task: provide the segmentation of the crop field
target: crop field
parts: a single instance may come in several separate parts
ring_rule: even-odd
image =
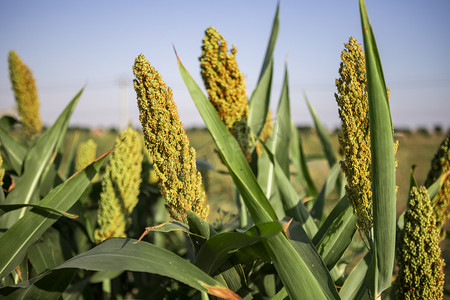
[[[279,28],[279,5],[276,11],[260,76],[254,91],[246,91],[245,79],[236,62],[236,46],[229,48],[225,39],[213,26],[206,29],[201,48],[200,69],[206,95],[177,56],[179,72],[205,124],[205,128],[183,128],[171,89],[150,61],[142,54],[137,56],[132,67],[140,127],[116,129],[69,128],[71,116],[83,94],[83,88],[69,101],[54,123],[44,127],[39,112],[39,100],[32,72],[15,51],[10,51],[8,57],[9,72],[19,117],[1,116],[0,122],[0,299],[288,299],[443,299],[450,296],[450,247],[447,221],[450,216],[450,133],[440,129],[411,131],[394,128],[390,108],[390,90],[386,85],[376,42],[364,2],[359,0],[363,45],[351,36],[342,49],[335,95],[341,127],[331,132],[326,129],[306,96],[305,100],[313,120],[311,127],[296,127],[291,118],[288,67],[286,63],[281,95],[275,112],[270,109],[274,50]]]

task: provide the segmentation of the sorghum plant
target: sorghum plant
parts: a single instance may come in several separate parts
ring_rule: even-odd
[[[130,215],[137,203],[140,189],[142,161],[143,157],[141,139],[137,131],[129,128],[120,135],[116,140],[116,148],[113,152],[108,163],[102,184],[102,192],[100,196],[98,215],[98,227],[95,232],[95,239],[99,243],[106,239],[113,237],[126,237],[125,231],[130,222]]]
[[[442,142],[439,147],[431,163],[431,167],[426,179],[425,184],[427,188],[431,186],[439,177],[450,170],[450,135],[449,133]],[[450,207],[450,175],[444,182],[437,196],[432,199],[432,205],[436,221],[436,226],[441,232],[441,239],[445,238],[446,231],[442,230],[441,229],[450,216],[449,205]]]
[[[433,211],[432,204],[425,187],[412,187],[404,217],[404,227],[398,238],[398,247],[396,252],[399,268],[398,276],[396,281],[397,285],[397,299],[443,299],[444,274],[443,271],[444,263],[439,246],[439,230],[436,226],[436,220]]]
[[[237,65],[236,56],[237,50],[234,44],[229,54],[228,53],[227,43],[223,36],[213,27],[209,27],[205,32],[205,37],[203,38],[202,53],[200,58],[201,74],[211,102],[222,120],[233,135],[237,140],[248,161],[251,159],[251,150],[250,131],[247,125],[247,118],[249,111],[244,78]]]
[[[347,178],[347,184],[345,187],[349,201],[352,205],[355,214],[358,218],[357,226],[366,236],[370,236],[373,215],[372,210],[370,135],[369,128],[369,116],[368,97],[366,83],[366,75],[365,56],[360,44],[351,36],[349,42],[344,44],[346,49],[342,51],[341,56],[342,61],[339,70],[340,78],[336,80],[336,85],[338,92],[335,97],[339,107],[339,116],[342,122],[341,132],[339,135],[339,142],[344,153],[344,160],[340,161],[341,167]]]
[[[191,210],[205,220],[209,212],[202,184],[201,175],[196,166],[196,154],[194,149],[190,146],[188,138],[180,120],[171,89],[167,87],[161,76],[142,54],[136,58],[133,70],[135,76],[134,83],[140,114],[140,120],[145,138],[145,144],[153,161],[156,173],[159,178],[159,187],[162,195],[165,199],[169,214],[175,220],[186,222],[187,211]]]
[[[15,51],[10,51],[8,57],[10,79],[16,100],[18,109],[26,134],[30,137],[40,134],[42,129],[42,123],[39,112],[39,100],[35,83],[32,73],[28,66],[25,65]]]

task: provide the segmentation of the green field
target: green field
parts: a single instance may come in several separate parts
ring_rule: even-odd
[[[441,132],[405,131],[395,134],[395,139],[399,141],[399,149],[396,156],[398,161],[397,176],[398,193],[397,198],[397,216],[404,210],[409,188],[409,181],[412,164],[416,165],[414,176],[419,184],[423,184],[429,170],[431,161],[437,148],[446,135]],[[216,171],[226,171],[226,167],[221,162],[214,143],[206,129],[188,129],[187,133],[192,147],[196,150],[198,159],[206,161],[216,169],[201,173],[207,176],[204,178],[208,200],[211,210],[209,221],[214,222],[216,218],[216,213],[218,208],[233,214],[238,211],[234,200],[232,180],[230,176]],[[302,137],[305,154],[310,158],[308,163],[315,185],[320,188],[323,184],[330,169],[324,157],[319,139],[314,129],[302,128],[300,132]],[[114,130],[104,130],[72,129],[67,136],[65,144],[71,146],[75,132],[79,132],[79,142],[86,140],[92,136],[98,145],[98,156],[111,148],[118,133]],[[339,147],[336,130],[330,134],[335,153],[338,153]]]

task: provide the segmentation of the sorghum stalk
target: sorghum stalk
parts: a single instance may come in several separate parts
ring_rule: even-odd
[[[125,231],[130,222],[130,215],[137,203],[140,190],[142,162],[143,158],[141,138],[138,132],[131,128],[127,128],[116,141],[116,148],[111,154],[102,183],[102,190],[100,197],[98,216],[98,227],[95,232],[95,238],[98,243],[106,239],[113,237],[125,237]]]
[[[42,123],[39,112],[39,102],[36,85],[31,71],[22,61],[15,51],[10,51],[8,56],[9,72],[11,82],[18,108],[19,114],[27,136],[30,137],[41,134],[42,129]]]
[[[78,171],[84,168],[96,159],[97,145],[93,139],[91,138],[84,142],[80,143],[80,144],[77,149],[75,160],[75,170]]]
[[[213,27],[209,27],[205,32],[205,37],[203,38],[202,53],[200,59],[201,73],[210,101],[229,130],[237,140],[248,161],[251,159],[251,148],[250,130],[247,125],[247,118],[249,111],[244,78],[237,65],[236,56],[237,50],[234,44],[228,55],[227,43],[223,36]]]
[[[397,288],[397,299],[443,299],[444,275],[443,268],[445,264],[439,246],[439,229],[435,226],[436,222],[433,211],[432,204],[425,187],[422,186],[418,188],[414,187],[411,189],[407,206],[404,217],[404,229],[400,232],[398,240],[398,247],[396,252],[399,268],[398,276],[396,280]]]
[[[450,170],[450,134],[448,134],[441,144],[431,163],[431,167],[426,179],[425,183],[425,187],[429,187],[442,175]],[[432,205],[434,213],[436,220],[436,226],[441,232],[441,239],[445,239],[445,231],[441,230],[443,226],[450,216],[449,205],[450,207],[450,177],[447,177],[442,186],[438,194],[432,201]]]
[[[342,169],[346,176],[347,180],[346,190],[349,201],[353,207],[354,214],[358,217],[357,226],[366,236],[370,237],[370,230],[373,224],[371,179],[371,160],[369,118],[368,96],[366,86],[366,76],[365,57],[360,44],[351,36],[349,42],[345,44],[345,48],[340,55],[342,60],[339,70],[340,78],[336,80],[336,85],[338,92],[335,96],[339,109],[339,114],[342,124],[341,132],[339,135],[339,142],[342,148],[344,156],[344,160],[340,162]]]
[[[166,207],[171,217],[176,220],[186,222],[188,209],[192,211],[205,220],[209,209],[206,204],[205,193],[202,187],[202,177],[196,166],[196,151],[191,147],[186,133],[182,126],[176,106],[174,102],[171,88],[167,86],[158,72],[146,59],[141,53],[136,59],[133,68],[133,72],[135,76],[134,83],[140,115],[139,119],[142,125],[146,146],[153,161],[154,168],[159,178],[159,189],[166,202]]]

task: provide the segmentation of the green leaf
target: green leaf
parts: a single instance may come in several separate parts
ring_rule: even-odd
[[[56,229],[50,227],[42,236],[39,240],[30,247],[28,251],[28,258],[34,269],[38,274],[40,274],[53,268],[64,262],[65,260],[64,254],[71,251],[70,247],[65,243],[60,234]]]
[[[369,115],[372,162],[372,187],[374,246],[373,261],[374,265],[372,278],[378,278],[373,291],[376,297],[391,285],[395,251],[396,217],[396,203],[395,162],[393,132],[390,110],[382,67],[374,35],[368,17],[364,1],[360,0],[361,22],[364,40],[364,47],[366,58],[368,99],[369,99]]]
[[[279,30],[279,4],[278,2],[275,15],[272,26],[272,29],[270,37],[265,56],[263,64],[260,75],[259,80],[260,81],[271,62],[273,55],[277,38]]]
[[[315,235],[317,231],[317,227],[314,221],[304,205],[301,200],[288,178],[277,162],[273,155],[264,143],[261,143],[264,147],[272,165],[274,165],[275,175],[276,180],[278,188],[284,207],[287,216],[291,217],[296,221],[302,224],[309,237],[311,238]]]
[[[14,171],[14,172],[20,176],[22,172],[23,163],[28,150],[24,145],[18,142],[11,137],[7,132],[0,128],[0,143],[2,147],[2,154],[3,158],[7,163]]]
[[[277,217],[273,209],[265,196],[236,141],[227,129],[219,117],[212,105],[178,59],[178,63],[181,75],[214,141],[222,159],[242,196],[255,224],[266,223],[276,221]],[[294,299],[304,297],[308,298],[325,299],[326,297],[321,290],[318,283],[300,256],[289,242],[286,237],[282,232],[278,232],[277,234],[263,241],[263,243],[273,262],[276,269],[290,296]],[[302,278],[301,282],[297,278]]]
[[[46,230],[59,219],[55,214],[46,212],[46,213],[33,209],[29,211],[3,234],[0,237],[0,253],[6,253],[9,255],[0,255],[0,278],[2,278],[14,269],[17,264],[22,260],[30,246],[39,239]],[[95,176],[101,165],[109,152],[91,164],[67,180],[67,181],[53,189],[46,197],[39,202],[39,206],[50,207],[63,211],[68,210],[79,198],[90,183],[91,179]]]
[[[290,177],[290,172],[289,167],[290,163],[289,159],[289,155],[286,155],[286,150],[289,149],[290,143],[291,128],[290,123],[291,123],[289,98],[288,79],[288,71],[286,65],[283,87],[278,106],[276,118],[273,129],[273,133],[266,143],[271,152],[276,158],[286,176]],[[276,212],[279,219],[283,218],[286,215],[282,209],[282,205],[276,183],[273,164],[267,163],[267,157],[263,154],[259,157],[258,164],[258,181],[261,185],[266,196],[270,201]]]
[[[237,142],[225,126],[219,117],[215,109],[178,59],[178,63],[181,75],[202,117],[206,124],[224,163],[227,167],[233,180],[237,186],[253,219],[256,224],[268,222],[277,220],[277,217],[260,187],[241,150]]]
[[[432,199],[439,193],[439,191],[444,183],[450,176],[450,170],[440,176],[432,185],[428,187],[428,194],[431,200]]]
[[[329,299],[339,299],[339,296],[331,276],[327,268],[316,249],[301,225],[295,221],[291,221],[286,229],[286,233],[297,252],[300,254],[311,272],[313,274],[320,285],[323,292],[327,297]]]
[[[288,79],[288,70],[286,64],[285,69],[285,74],[282,91],[277,111],[276,120],[274,125],[272,137],[267,143],[268,146],[272,153],[276,158],[281,168],[287,177],[289,178],[290,175],[289,164],[290,166],[289,155],[286,155],[290,145],[291,127],[290,104],[289,94]]]
[[[318,194],[318,193],[308,169],[306,158],[305,154],[303,150],[302,139],[299,131],[291,121],[291,157],[292,163],[296,171],[294,175],[298,183],[302,185],[307,187],[307,195],[314,196]]]
[[[315,200],[314,204],[310,212],[311,216],[315,219],[321,221],[324,213],[325,203],[326,197],[335,189],[336,183],[340,173],[340,163],[336,163],[331,169],[321,190],[319,194]]]
[[[8,115],[5,115],[0,118],[0,129],[5,130],[3,131],[8,132],[11,128],[13,126],[19,122],[16,118],[13,117]]]
[[[0,289],[0,294],[8,299],[26,300],[31,299],[55,300],[59,299],[61,295],[75,276],[77,270],[68,269],[66,270],[61,270],[58,272],[47,272],[30,280],[14,286],[8,286]]]
[[[280,300],[289,299],[288,296],[286,289],[284,287],[271,299],[274,300]]]
[[[47,131],[37,138],[36,142],[29,151],[25,159],[23,174],[16,183],[15,187],[8,195],[5,200],[6,204],[18,203],[31,204],[37,197],[33,195],[37,190],[41,176],[52,156],[54,151],[63,140],[71,115],[82,92],[82,89],[68,105],[52,126]],[[24,216],[28,209],[24,208],[7,214],[0,220],[0,227],[7,228],[11,227],[17,220]]]
[[[121,275],[124,271],[125,270],[119,270],[115,271],[101,271],[97,272],[89,278],[89,283],[100,283],[104,281],[105,280],[111,280]]]
[[[208,223],[204,220],[199,217],[193,212],[189,210],[188,213],[188,222],[190,229],[191,232],[195,234],[199,235],[207,239],[210,238],[211,234],[211,229]]]
[[[336,162],[336,156],[333,149],[328,132],[322,124],[315,111],[308,99],[306,95],[304,93],[304,97],[311,114],[313,118],[314,124],[318,135],[324,152],[328,162],[330,168],[334,166]]]
[[[353,269],[347,278],[339,293],[342,300],[354,300],[373,299],[373,297],[370,297],[368,288],[365,282],[367,272],[369,271],[369,266],[372,259],[370,254],[368,254],[364,257],[363,257]]]
[[[108,240],[88,251],[72,258],[56,268],[56,270],[64,268],[75,268],[99,271],[113,271],[126,270],[138,272],[145,272],[159,275],[169,277],[186,284],[198,290],[220,297],[230,299],[239,299],[241,298],[195,266],[177,255],[164,249],[159,248],[149,243],[132,239],[118,238],[113,238]]]
[[[277,185],[274,172],[274,169],[268,156],[263,150],[257,160],[257,164],[258,168],[257,177],[258,182],[269,201],[271,205],[276,213],[277,219],[281,219],[286,216],[280,194]]]
[[[36,204],[4,204],[0,205],[0,217],[3,213],[12,211],[26,207],[31,207],[39,211],[39,210],[57,215],[58,216],[63,216],[68,218],[75,219],[79,217],[78,215],[73,214],[65,212],[61,210]]]
[[[271,34],[267,48],[263,64],[258,81],[258,83],[252,94],[249,104],[248,126],[255,135],[258,138],[264,126],[269,107],[271,90],[271,85],[273,73],[273,54],[279,30],[279,5],[278,3],[273,23]]]
[[[260,238],[250,236],[242,233],[234,232],[223,232],[225,233],[220,233],[208,239],[199,250],[196,257],[196,265],[202,270],[209,274],[213,274],[230,256],[241,248],[247,247],[260,241]]]
[[[331,270],[336,264],[350,244],[356,231],[356,217],[353,213],[353,209],[348,202],[347,196],[344,196],[335,207],[329,215],[312,240],[328,269]]]
[[[271,59],[268,67],[252,94],[249,104],[249,113],[247,121],[248,126],[255,137],[259,137],[260,134],[264,126],[269,107],[270,102],[271,88],[273,73],[273,60]]]

